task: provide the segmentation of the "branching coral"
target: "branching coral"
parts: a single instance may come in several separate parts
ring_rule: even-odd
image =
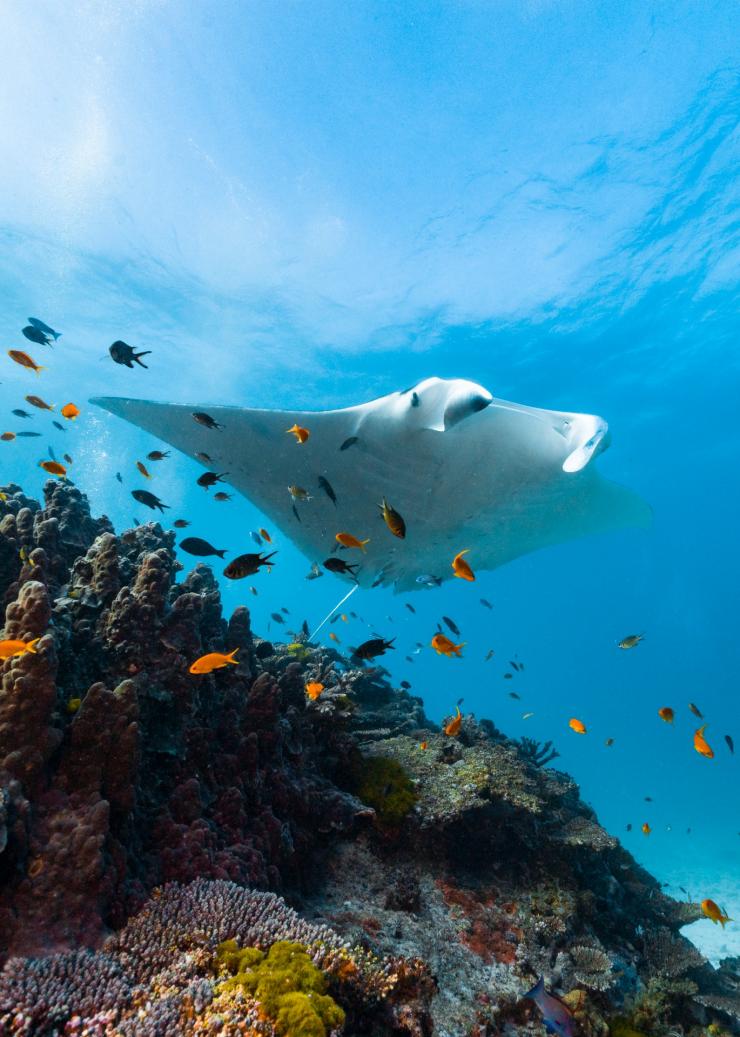
[[[603,991],[609,988],[615,980],[613,973],[611,958],[599,948],[581,945],[570,947],[568,954],[574,967],[574,976],[577,982],[592,990]]]

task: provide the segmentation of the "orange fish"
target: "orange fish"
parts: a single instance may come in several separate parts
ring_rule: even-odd
[[[661,719],[667,723],[673,724],[675,715],[674,711],[671,707],[662,707],[658,710],[658,714]]]
[[[348,616],[345,614],[341,614],[340,618],[344,623],[348,622]]]
[[[428,747],[428,743],[427,741],[423,741],[419,743],[419,748],[422,750],[426,750]]]
[[[700,904],[703,914],[715,924],[719,923],[723,929],[726,923],[734,920],[728,917],[726,911],[723,911],[712,899],[704,899]]]
[[[404,539],[406,535],[406,525],[404,519],[393,507],[389,505],[385,497],[379,506],[383,518],[389,530],[399,539]]]
[[[34,360],[25,352],[18,350],[8,350],[8,356],[21,366],[34,370],[37,374],[44,369],[42,366],[36,364]]]
[[[642,831],[645,836],[649,836],[652,830],[648,822],[644,822],[641,828]]]
[[[227,654],[217,652],[209,653],[199,658],[190,666],[189,671],[192,674],[203,675],[208,674],[217,669],[224,668],[230,665],[238,665],[238,661],[234,658],[239,649],[237,647],[232,652]]]
[[[453,737],[457,736],[461,728],[463,718],[458,706],[456,709],[456,715],[442,728],[445,735]]]
[[[338,637],[334,632],[330,632],[329,635],[330,639],[337,643],[341,643],[339,638]]]
[[[52,411],[54,409],[54,405],[50,405],[38,396],[32,395],[26,395],[25,400],[30,404],[40,409]]]
[[[715,756],[713,751],[704,738],[704,732],[708,724],[704,724],[694,732],[694,747],[697,753],[707,758],[711,759]]]
[[[324,690],[324,685],[319,682],[310,682],[305,684],[305,689],[308,696],[312,701],[317,699]]]
[[[65,466],[58,462],[49,460],[46,460],[39,462],[39,466],[48,473],[60,477],[66,476],[67,470]]]
[[[151,475],[146,468],[142,462],[136,461],[136,466],[139,472],[147,479],[151,479]]]
[[[268,543],[272,543],[271,537],[269,534],[264,528],[260,528],[259,531],[260,536]]]
[[[571,718],[569,721],[569,727],[575,732],[579,734],[584,734],[588,732],[585,726],[582,721],[576,718]]]
[[[453,560],[451,564],[456,577],[472,582],[476,579],[472,569],[462,556],[469,553],[469,548],[458,553]]]
[[[442,633],[436,633],[431,640],[431,645],[439,655],[444,655],[448,657],[461,657],[461,650],[465,643],[455,644]]]
[[[16,439],[16,434],[12,432],[8,431],[3,433],[0,436],[0,440],[7,442]]]
[[[338,543],[347,548],[358,548],[365,552],[365,545],[371,541],[368,539],[361,540],[350,534],[345,532],[341,532],[336,534],[335,538]]]
[[[60,412],[63,417],[69,420],[75,420],[81,412],[76,405],[72,403],[69,403],[62,407]]]
[[[36,638],[30,641],[16,640],[4,640],[0,641],[0,659],[6,659],[17,656],[21,656],[27,653],[36,654],[37,651],[36,646],[41,638]]]
[[[290,434],[291,433],[295,436],[297,443],[304,444],[310,436],[309,430],[298,425],[294,424],[291,428],[287,429],[286,433]]]

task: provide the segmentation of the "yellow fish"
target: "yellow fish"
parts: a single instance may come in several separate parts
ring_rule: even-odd
[[[346,532],[340,532],[335,535],[335,538],[338,543],[347,548],[357,548],[365,552],[365,545],[370,542],[370,538],[362,540]]]
[[[189,671],[192,674],[203,675],[208,674],[217,669],[224,668],[230,665],[238,665],[238,661],[234,658],[239,649],[238,647],[228,654],[216,652],[209,653],[199,658],[190,666]]]
[[[704,732],[708,724],[705,724],[695,731],[693,744],[696,752],[705,757],[711,759],[715,756],[713,751],[704,738]]]
[[[0,641],[0,659],[6,659],[17,656],[21,656],[27,653],[36,654],[37,650],[36,646],[40,640],[40,636],[30,641],[16,640],[4,640]]]
[[[585,726],[582,721],[576,718],[571,718],[569,721],[569,727],[575,732],[579,734],[586,734],[587,730]]]
[[[389,530],[399,539],[404,539],[406,535],[406,527],[405,522],[401,515],[390,505],[384,497],[379,507],[383,518]]]
[[[292,434],[295,436],[297,443],[304,444],[310,436],[309,430],[298,425],[294,424],[291,428],[287,429],[285,433]]]
[[[457,554],[451,563],[455,576],[470,582],[475,581],[475,576],[473,570],[462,555],[469,553],[469,549],[465,549]]]
[[[631,649],[637,646],[644,638],[644,634],[638,634],[636,635],[629,635],[618,642],[618,648],[625,650]]]
[[[649,823],[645,822],[641,827],[642,832],[645,836],[649,836],[652,830]]]
[[[704,915],[708,918],[715,924],[720,924],[723,930],[726,923],[734,920],[728,917],[726,911],[723,911],[712,899],[704,899],[701,903],[701,909]]]

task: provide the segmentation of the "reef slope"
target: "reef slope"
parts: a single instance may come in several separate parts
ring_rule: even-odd
[[[335,651],[309,644],[273,645],[253,635],[245,607],[224,619],[217,583],[204,564],[185,575],[174,554],[174,535],[153,523],[115,535],[108,520],[92,518],[85,497],[68,482],[47,483],[43,507],[10,485],[0,503],[0,582],[6,638],[41,638],[36,652],[0,662],[0,1034],[337,1033],[452,1037],[543,1029],[538,1011],[520,996],[543,974],[549,987],[567,1000],[584,1035],[731,1031],[740,1013],[738,962],[713,970],[678,931],[699,914],[697,905],[673,901],[599,823],[570,777],[546,766],[540,747],[510,741],[491,722],[466,716],[458,738],[449,738],[425,717],[421,701],[390,685],[380,668],[357,669]],[[307,985],[279,1003],[265,994],[280,954],[298,955],[302,947],[310,958],[299,972]],[[195,679],[187,671],[194,657],[239,645],[240,666]],[[321,680],[326,690],[312,703],[303,691],[306,680]],[[236,940],[239,952],[218,950],[224,940]]]

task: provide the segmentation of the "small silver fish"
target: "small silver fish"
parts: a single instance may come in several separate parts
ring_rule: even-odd
[[[317,563],[312,563],[311,568],[309,572],[304,579],[309,580],[313,580],[322,576],[323,576],[323,572],[320,567]]]
[[[416,577],[416,583],[428,587],[439,587],[442,582],[441,578],[431,574],[422,574]]]

